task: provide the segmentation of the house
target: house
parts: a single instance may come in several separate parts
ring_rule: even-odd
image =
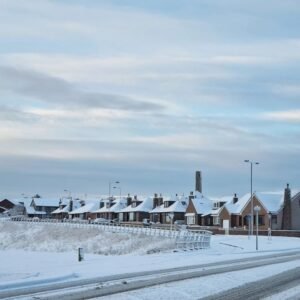
[[[284,193],[261,192],[253,194],[253,207],[258,206],[260,207],[258,218],[258,225],[260,230],[267,230],[269,227],[273,229],[300,229],[298,218],[300,213],[299,206],[300,193],[290,191],[288,185]],[[225,204],[221,209],[219,213],[220,225],[223,226],[223,221],[228,219],[230,228],[239,227],[246,227],[250,224],[251,208],[251,196],[249,192],[241,198],[233,197],[231,201]],[[254,216],[254,226],[256,223],[256,219]],[[292,211],[292,206],[296,210]]]
[[[91,214],[93,214],[95,210],[99,207],[99,200],[79,200],[80,199],[77,200],[80,205],[80,206],[76,208],[69,212],[69,216],[71,216],[71,218],[78,218],[83,220],[87,220],[91,218]]]
[[[54,218],[58,219],[62,219],[71,218],[71,216],[69,213],[82,206],[80,200],[78,199],[74,199],[73,201],[72,197],[68,198],[64,198],[60,199],[59,206],[58,208],[51,213]]]
[[[104,218],[110,220],[117,219],[119,216],[119,212],[126,207],[127,203],[127,198],[123,198],[121,197],[117,199],[113,198],[110,198],[105,201],[103,207],[94,211],[92,212],[97,214],[97,218]]]
[[[185,220],[185,215],[188,203],[188,197],[183,196],[179,197],[177,194],[175,197],[171,197],[164,199],[163,200],[163,204],[159,205],[161,206],[157,206],[152,210],[150,212],[150,220],[154,222],[167,223],[173,223],[177,220]]]
[[[193,225],[206,226],[219,225],[219,220],[218,216],[220,208],[224,203],[218,201],[214,201],[206,197],[198,191],[194,192],[196,193],[191,192],[189,197],[189,201],[185,215],[187,225]]]
[[[0,214],[3,213],[9,216],[23,215],[25,209],[23,205],[17,201],[5,199],[4,199],[0,201]]]
[[[39,196],[40,197],[33,197],[29,207],[26,207],[28,217],[29,216],[39,216],[43,218],[51,218],[51,213],[59,207],[59,200],[57,199],[46,199]]]
[[[286,230],[300,230],[300,191],[290,189],[289,185],[288,183],[285,189],[283,197],[283,204],[278,214],[278,218],[277,227],[279,227],[279,229]]]
[[[136,195],[134,197],[129,205],[123,209],[119,211],[119,220],[125,222],[142,222],[144,218],[145,219],[149,219],[150,218],[150,214],[149,213],[153,208],[153,198],[149,197],[142,199],[138,199]]]

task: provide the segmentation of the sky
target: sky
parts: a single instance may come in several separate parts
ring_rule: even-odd
[[[225,0],[108,0],[47,0],[0,0],[0,197],[40,194],[44,196],[62,195],[67,188],[73,195],[102,195],[108,193],[109,182],[119,181],[122,194],[187,194],[194,189],[195,170],[202,170],[203,192],[207,196],[241,195],[250,191],[250,164],[244,163],[245,159],[261,163],[253,167],[253,191],[282,191],[288,182],[292,188],[299,188],[300,109],[300,3],[296,0],[251,1]],[[118,194],[120,190],[116,187],[112,192]]]

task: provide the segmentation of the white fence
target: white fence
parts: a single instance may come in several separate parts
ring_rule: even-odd
[[[104,224],[94,224],[86,220],[80,220],[74,221],[70,220],[46,219],[31,218],[17,217],[11,218],[0,218],[0,221],[21,222],[27,223],[27,222],[39,224],[46,224],[60,226],[69,226],[77,228],[98,228],[105,231],[112,232],[122,233],[141,234],[165,238],[174,239],[175,241],[176,248],[186,250],[201,249],[205,249],[210,247],[211,236],[211,232],[206,230],[202,230],[195,232],[187,230],[170,230],[158,228],[146,227],[141,227],[140,225],[126,224],[116,224],[112,223]]]

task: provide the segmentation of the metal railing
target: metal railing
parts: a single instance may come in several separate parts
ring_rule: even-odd
[[[153,236],[171,239],[174,239],[176,248],[185,250],[202,249],[210,248],[210,244],[212,232],[205,230],[198,230],[194,232],[187,229],[183,230],[179,230],[175,229],[173,230],[157,228],[145,227],[138,224],[126,224],[116,223],[98,224],[91,221],[85,220],[79,220],[65,219],[61,220],[57,219],[43,219],[33,218],[16,217],[1,219],[0,220],[1,221],[22,222],[27,223],[46,224],[60,226],[65,226],[79,228],[97,228],[107,232],[126,233],[141,235]]]

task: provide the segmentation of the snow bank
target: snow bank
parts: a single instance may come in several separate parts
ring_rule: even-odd
[[[100,228],[77,228],[52,224],[12,223],[14,222],[0,222],[0,250],[15,249],[20,249],[28,251],[67,252],[76,250],[80,247],[83,247],[86,253],[109,255],[120,255],[133,253],[136,254],[143,254],[156,252],[164,250],[173,249],[175,246],[173,241],[169,239],[124,233],[105,232]]]

